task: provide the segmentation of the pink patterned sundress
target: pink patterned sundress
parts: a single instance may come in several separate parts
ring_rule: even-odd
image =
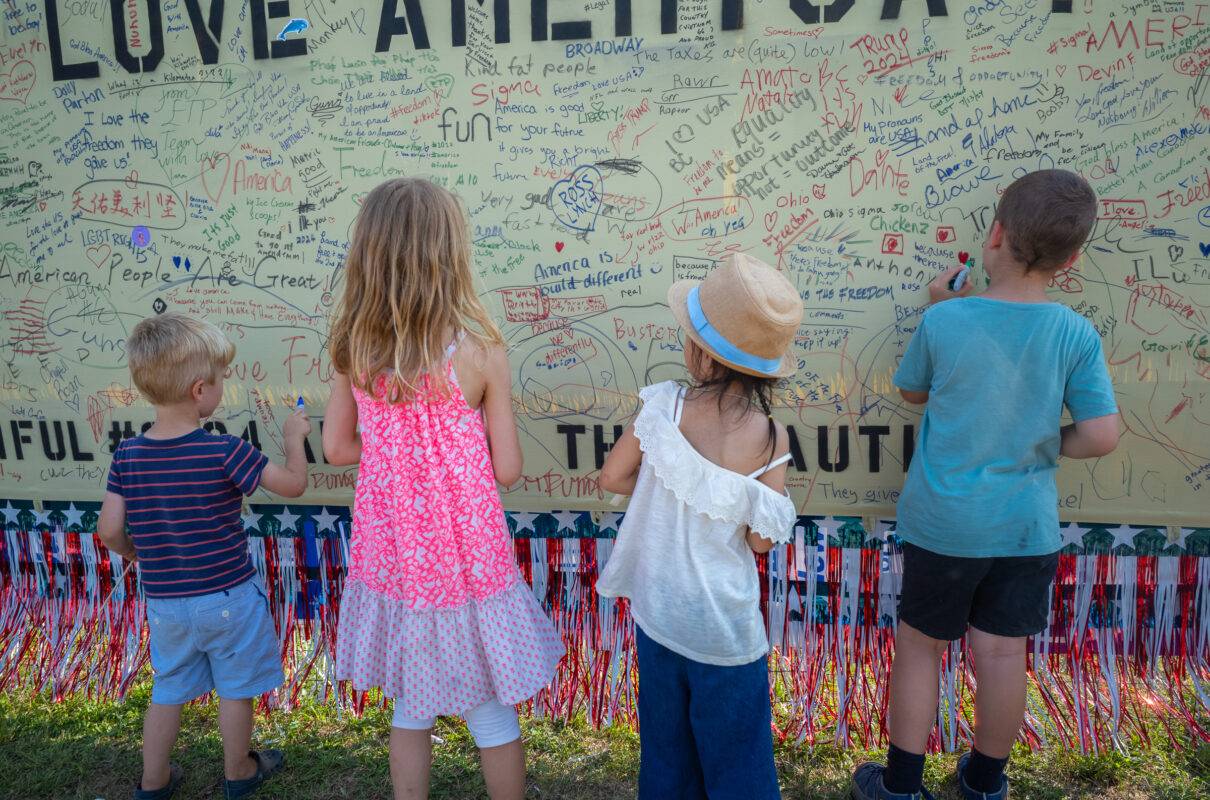
[[[519,572],[495,481],[481,416],[467,404],[458,387],[450,359],[452,344],[443,366],[450,390],[448,395],[434,389],[427,374],[417,381],[414,400],[396,405],[377,400],[354,387],[362,449],[353,516],[350,567],[342,599],[337,639],[337,679],[348,679],[357,690],[380,687],[386,696],[395,698],[397,712],[414,718],[463,713],[491,699],[510,705],[532,697],[550,681],[564,650],[551,622]]]

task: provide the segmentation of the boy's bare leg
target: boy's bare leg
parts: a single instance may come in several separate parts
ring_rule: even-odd
[[[1008,758],[1024,719],[1026,703],[1026,637],[1004,637],[980,631],[972,626],[968,630],[968,640],[974,654],[976,679],[975,706],[975,748],[981,753],[992,758]]]
[[[392,726],[390,736],[389,764],[395,800],[415,800],[427,798],[429,785],[432,754],[431,731],[406,729]]]
[[[902,750],[918,754],[926,752],[928,739],[936,720],[938,697],[938,671],[941,659],[950,642],[931,638],[900,619],[895,636],[895,652],[889,683],[887,723],[890,742]]]
[[[523,741],[519,738],[511,742],[502,745],[480,749],[481,767],[489,796],[493,800],[522,800],[525,794],[526,774],[525,752]]]
[[[258,773],[259,763],[249,755],[254,719],[254,702],[253,698],[239,699],[219,698],[218,722],[224,753],[224,770],[226,779],[230,781],[250,779]]]
[[[140,785],[143,790],[152,791],[166,787],[170,780],[170,757],[178,735],[181,723],[183,704],[168,705],[151,702],[145,717],[143,729],[143,750],[144,764]]]

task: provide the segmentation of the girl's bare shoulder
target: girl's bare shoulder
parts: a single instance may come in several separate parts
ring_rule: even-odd
[[[490,381],[504,379],[509,373],[509,369],[506,350],[501,344],[472,335],[465,335],[459,344],[452,357],[455,374],[464,396],[471,408],[477,408]]]

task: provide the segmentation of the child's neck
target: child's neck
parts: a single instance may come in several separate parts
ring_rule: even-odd
[[[733,382],[726,385],[698,386],[693,388],[695,391],[708,392],[715,394],[721,394],[733,398],[747,402],[751,402],[749,395],[743,391],[743,385],[738,382]]]
[[[196,404],[191,399],[177,403],[161,405],[155,405],[156,419],[154,423],[143,435],[153,439],[172,439],[187,435],[198,429],[201,425],[201,417]]]
[[[1020,303],[1048,303],[1052,301],[1046,291],[1053,277],[1053,273],[1046,271],[1027,271],[1024,264],[1015,261],[999,264],[989,271],[989,286],[980,296],[989,299]]]

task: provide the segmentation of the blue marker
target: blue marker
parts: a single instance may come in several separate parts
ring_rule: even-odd
[[[960,291],[968,276],[970,268],[969,265],[967,265],[949,281],[949,290],[956,292]]]
[[[304,410],[305,408],[304,398],[301,395],[298,399],[296,407],[299,410]]]

